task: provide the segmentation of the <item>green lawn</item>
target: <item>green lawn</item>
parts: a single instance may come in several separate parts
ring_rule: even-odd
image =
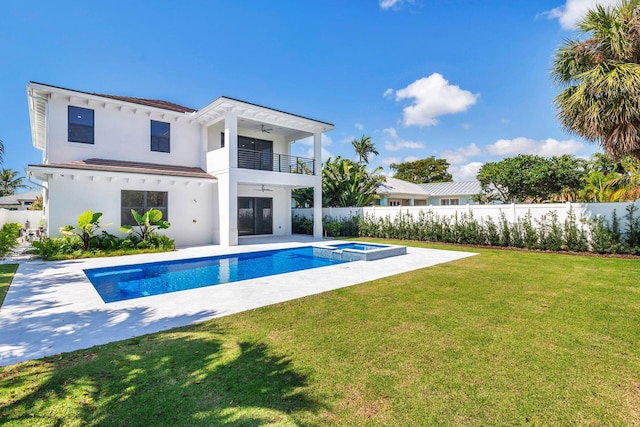
[[[17,269],[18,264],[2,264],[0,267],[0,307],[1,307],[9,288],[9,286]]]
[[[473,248],[478,256],[178,329],[0,369],[0,419],[8,425],[111,425],[118,426],[305,425],[379,426],[452,425],[639,425],[640,417],[640,259],[620,259]],[[415,244],[442,249],[446,246]]]

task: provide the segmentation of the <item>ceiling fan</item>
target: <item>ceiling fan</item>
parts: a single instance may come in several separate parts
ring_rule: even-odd
[[[262,183],[261,188],[255,189],[253,190],[257,191],[266,192],[270,192],[274,190],[267,188],[266,188],[264,184],[263,185]]]
[[[274,129],[270,128],[265,128],[265,126],[263,123],[261,126],[261,132],[265,133],[269,133]]]

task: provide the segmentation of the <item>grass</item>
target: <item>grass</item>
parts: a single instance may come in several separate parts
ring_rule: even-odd
[[[12,280],[14,275],[17,270],[18,264],[2,264],[0,267],[0,307],[1,307],[7,293]]]
[[[640,425],[640,264],[639,260],[454,247],[480,253],[474,257],[178,329],[57,356],[0,368],[0,418],[8,426],[73,425],[135,426],[288,425],[388,426],[432,425]],[[418,246],[443,249],[447,246],[414,243]]]

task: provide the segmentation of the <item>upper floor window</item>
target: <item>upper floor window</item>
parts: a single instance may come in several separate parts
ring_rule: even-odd
[[[94,144],[94,110],[72,106],[68,106],[68,141],[83,143]]]
[[[165,152],[168,153],[170,152],[170,123],[163,122],[151,120],[151,151]]]

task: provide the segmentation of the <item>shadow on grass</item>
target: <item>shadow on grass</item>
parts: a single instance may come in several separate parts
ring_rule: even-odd
[[[306,411],[317,411],[321,405],[305,394],[306,376],[292,368],[290,359],[270,353],[269,348],[261,343],[235,342],[209,325],[202,325],[188,330],[150,335],[104,346],[25,363],[0,370],[0,418],[18,424],[27,421],[49,425],[85,424],[114,425],[169,425],[173,426],[220,425],[260,426],[286,419],[290,422]]]

